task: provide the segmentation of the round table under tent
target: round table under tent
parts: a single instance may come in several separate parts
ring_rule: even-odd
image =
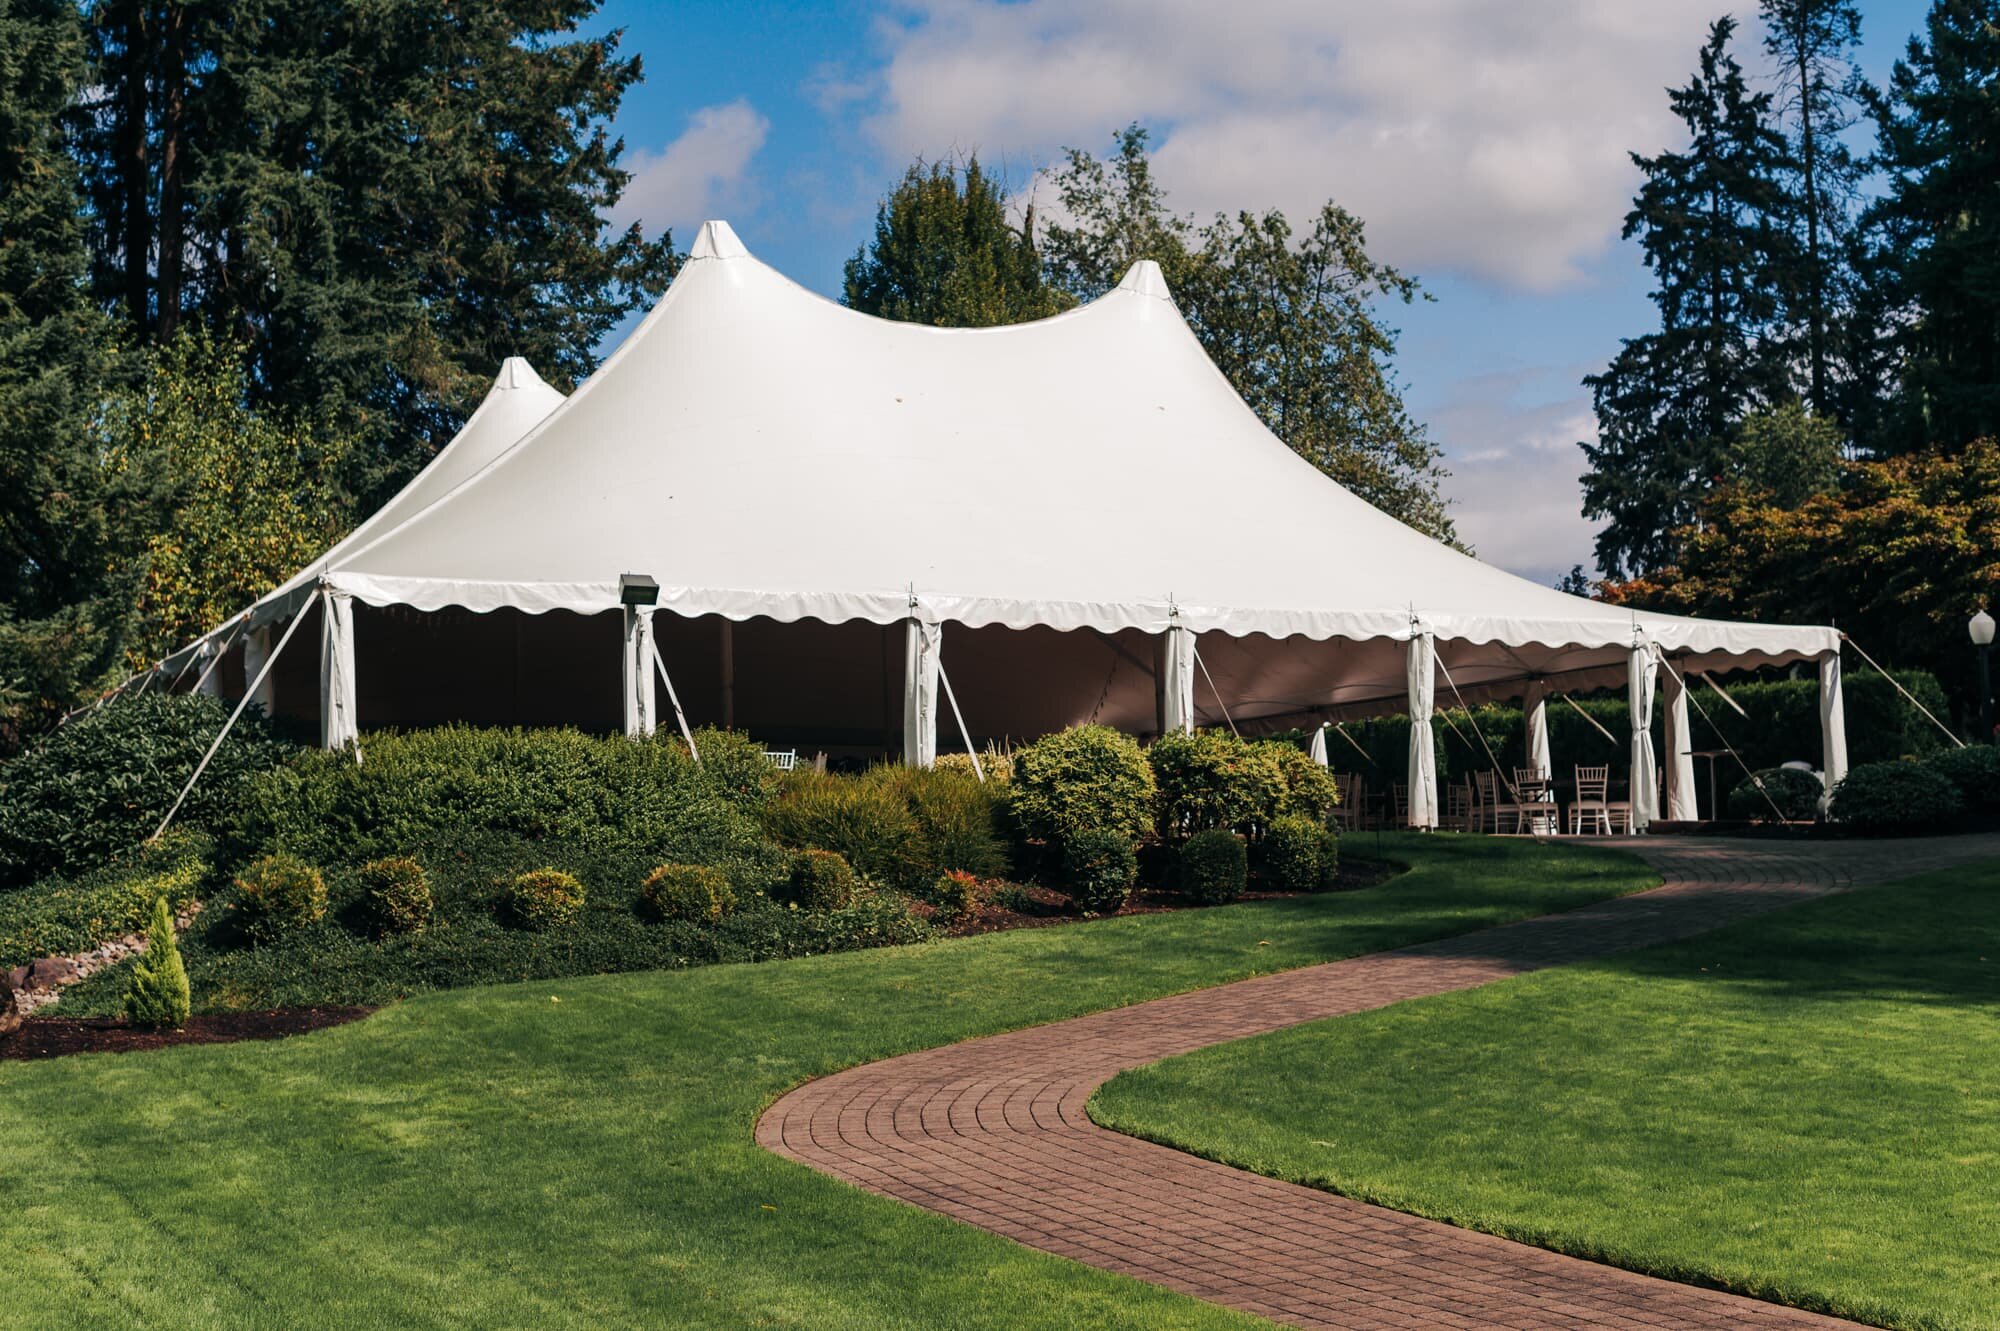
[[[1438,706],[1520,699],[1532,742],[1550,696],[1618,687],[1632,703],[1630,767],[1634,822],[1694,816],[1685,683],[1700,673],[1814,662],[1822,682],[1823,766],[1830,787],[1846,770],[1838,632],[1826,627],[1734,623],[1638,612],[1567,595],[1497,569],[1397,523],[1310,466],[1268,430],[1208,360],[1149,260],[1101,299],[1049,319],[992,329],[950,330],[876,320],[809,293],[750,255],[725,223],[707,222],[664,298],[598,371],[565,400],[514,360],[462,434],[397,499],[283,587],[156,668],[177,684],[243,690],[262,674],[266,702],[318,721],[327,746],[354,744],[363,727],[440,723],[570,724],[642,734],[685,721],[746,729],[764,743],[931,761],[940,746],[1025,738],[1092,719],[1145,735],[1227,719],[1247,732],[1404,711],[1424,725]],[[1407,821],[1438,826],[1438,786],[1432,746],[1411,745]],[[307,647],[265,671],[276,645],[303,628]],[[1666,753],[1655,756],[1649,729],[1656,697],[1666,716]]]

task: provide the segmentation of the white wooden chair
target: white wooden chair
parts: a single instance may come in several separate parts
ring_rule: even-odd
[[[1613,801],[1608,798],[1610,766],[1576,766],[1576,794],[1570,806],[1569,829],[1572,835],[1582,835],[1586,821],[1593,824],[1592,833],[1606,835],[1631,828],[1631,804],[1629,800]]]
[[[1346,832],[1359,829],[1364,815],[1362,782],[1359,773],[1339,772],[1334,777],[1338,791],[1338,803],[1330,815],[1330,822]]]
[[[795,749],[782,751],[768,750],[764,752],[764,756],[780,770],[789,772],[795,769],[798,761],[798,754]]]
[[[1561,828],[1560,812],[1548,774],[1537,768],[1522,767],[1514,769],[1514,790],[1517,828],[1554,834]]]
[[[1497,772],[1483,769],[1474,773],[1481,807],[1481,830],[1489,830],[1495,834],[1517,833],[1521,826],[1521,806],[1515,801],[1510,792],[1502,791]]]

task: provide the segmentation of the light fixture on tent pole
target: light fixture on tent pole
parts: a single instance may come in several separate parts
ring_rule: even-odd
[[[624,573],[619,576],[620,604],[629,608],[657,606],[659,597],[659,584],[650,576],[634,573]]]
[[[1989,743],[1994,742],[1994,720],[1990,668],[1991,649],[1995,636],[1996,622],[1982,606],[1970,619],[1967,626],[1969,636],[1975,647],[1979,663],[1979,697],[1982,740]]]

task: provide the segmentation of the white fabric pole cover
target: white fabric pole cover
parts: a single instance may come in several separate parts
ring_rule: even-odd
[[[624,607],[624,645],[622,660],[624,734],[636,738],[652,735],[656,725],[655,711],[654,654],[652,639],[652,612],[650,608]]]
[[[1310,747],[1310,757],[1322,768],[1330,767],[1326,733],[1326,726],[1323,724],[1314,731]]]
[[[1167,628],[1161,640],[1160,663],[1160,727],[1162,733],[1189,733],[1194,727],[1195,633],[1176,623]]]
[[[1547,686],[1541,679],[1530,679],[1525,686],[1522,701],[1524,724],[1524,753],[1528,764],[1536,769],[1545,778],[1553,780],[1554,776],[1547,719]]]
[[[1628,670],[1628,702],[1631,720],[1631,762],[1629,792],[1631,807],[1631,831],[1635,834],[1644,831],[1657,814],[1658,798],[1655,755],[1650,730],[1655,684],[1655,653],[1651,644],[1641,643],[1631,649]]]
[[[203,644],[201,649],[202,663],[195,686],[195,691],[218,699],[222,698],[222,682],[219,662],[215,658],[223,654],[227,644],[211,640]]]
[[[328,589],[322,599],[323,614],[320,683],[321,734],[322,748],[339,751],[358,741],[352,606],[352,598],[346,593]]]
[[[933,766],[937,751],[937,713],[938,675],[941,626],[914,616],[906,621],[905,687],[903,717],[904,743],[904,761],[907,765],[927,768]]]
[[[1822,729],[1822,753],[1825,794],[1821,805],[1848,772],[1848,758],[1845,730],[1840,653],[1836,650],[1821,654],[1819,658],[1820,718]]]
[[[273,713],[275,693],[273,683],[264,667],[271,656],[271,626],[266,625],[250,630],[244,637],[243,666],[249,702],[262,708],[267,717]]]
[[[1437,825],[1438,796],[1435,746],[1431,727],[1435,693],[1435,645],[1432,633],[1421,632],[1409,640],[1407,672],[1408,711],[1410,723],[1408,770],[1408,826],[1427,830]]]
[[[1663,658],[1659,682],[1665,698],[1663,737],[1665,748],[1663,806],[1665,819],[1691,823],[1699,818],[1685,679],[1677,669],[1669,667]],[[1710,818],[1719,817],[1719,811],[1711,810]]]

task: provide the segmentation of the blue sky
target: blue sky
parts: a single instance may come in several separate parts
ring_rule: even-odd
[[[1709,22],[1728,11],[1747,21],[1738,51],[1757,69],[1753,3],[1726,10],[1704,0],[1239,0],[911,0],[894,3],[612,3],[591,27],[620,27],[646,68],[617,121],[636,178],[618,218],[671,229],[683,246],[704,217],[727,217],[753,251],[808,287],[837,295],[843,263],[867,237],[877,201],[912,156],[976,151],[1024,193],[1068,144],[1103,152],[1116,128],[1137,119],[1154,129],[1157,169],[1176,206],[1199,213],[1275,206],[1301,216],[1331,197],[1368,221],[1371,251],[1419,276],[1436,301],[1391,313],[1404,335],[1398,364],[1411,408],[1444,447],[1454,476],[1445,484],[1462,534],[1490,561],[1545,581],[1590,557],[1590,528],[1579,515],[1580,440],[1593,429],[1581,379],[1650,324],[1647,273],[1618,231],[1636,181],[1626,151],[1654,152],[1674,141],[1664,88],[1685,81]],[[1928,7],[1923,0],[1864,0],[1863,72],[1880,82]]]

